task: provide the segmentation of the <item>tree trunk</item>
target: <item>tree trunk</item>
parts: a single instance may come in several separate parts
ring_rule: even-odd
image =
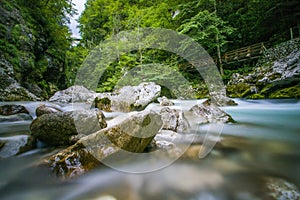
[[[218,58],[220,70],[221,75],[223,76],[224,74],[222,63],[221,52],[220,50],[219,37],[218,33],[216,33],[216,37],[217,51]],[[214,6],[215,14],[217,17],[217,5],[216,0],[214,0]]]

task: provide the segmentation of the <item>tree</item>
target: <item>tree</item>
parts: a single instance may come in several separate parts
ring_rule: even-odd
[[[216,37],[214,36],[219,35],[219,42],[220,48],[227,43],[226,37],[232,33],[234,29],[226,22],[217,16],[216,16],[214,12],[210,12],[207,10],[203,10],[205,11],[200,11],[190,18],[184,20],[180,27],[178,29],[181,33],[186,34],[193,38],[199,43],[212,55],[216,55],[216,50],[217,48]],[[184,13],[180,14],[184,16]]]

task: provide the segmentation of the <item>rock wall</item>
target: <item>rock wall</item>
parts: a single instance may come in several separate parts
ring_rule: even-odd
[[[0,3],[0,81],[0,101],[11,101],[36,100],[37,96],[44,99],[48,98],[48,94],[51,94],[65,83],[64,66],[64,57],[66,49],[65,45],[70,42],[63,42],[63,45],[58,43],[55,38],[49,36],[54,31],[49,28],[54,21],[40,11],[46,8],[38,8],[34,11],[33,7],[37,7],[38,2],[34,5],[28,5],[31,1],[1,0]],[[67,37],[63,39],[67,41]]]
[[[235,73],[232,77],[227,86],[227,94],[232,97],[245,98],[299,98],[300,96],[300,38],[288,41],[266,51],[264,56],[258,63],[254,71],[248,74],[241,74]]]

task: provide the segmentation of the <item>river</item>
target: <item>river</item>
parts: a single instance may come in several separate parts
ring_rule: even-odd
[[[131,200],[146,199],[165,199],[174,200],[181,199],[196,200],[269,199],[266,195],[267,189],[266,184],[267,180],[287,180],[286,185],[293,183],[296,187],[300,188],[300,102],[296,100],[252,100],[236,99],[238,106],[232,107],[223,107],[222,109],[231,115],[237,123],[224,125],[220,137],[221,142],[216,145],[209,155],[202,159],[196,158],[192,159],[180,158],[172,164],[162,169],[150,173],[136,174],[125,173],[103,166],[77,178],[63,181],[52,174],[49,169],[36,166],[39,161],[57,150],[52,148],[41,147],[12,158],[0,160],[0,198],[10,200],[22,199],[27,200],[78,199],[95,199],[102,200],[127,199]],[[0,123],[0,137],[28,133],[29,121],[22,122]],[[187,106],[191,107],[197,103],[196,101],[186,101],[182,104],[186,110]],[[198,129],[204,131],[209,130],[207,124]],[[28,105],[32,107],[37,105],[23,102]],[[143,163],[134,163],[138,165]]]

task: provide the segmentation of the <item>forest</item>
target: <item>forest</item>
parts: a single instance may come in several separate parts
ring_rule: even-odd
[[[300,192],[300,0],[86,0],[83,12],[75,4],[76,0],[0,0],[0,200],[80,200],[84,199],[95,200],[151,200],[155,199],[174,200],[300,200]],[[76,37],[70,25],[76,15],[79,33]]]
[[[1,43],[0,47],[1,57],[13,66],[14,77],[21,85],[42,98],[47,98],[56,91],[73,85],[78,70],[91,50],[107,39],[123,31],[136,30],[147,27],[166,28],[188,36],[201,45],[215,61],[221,73],[225,84],[229,81],[233,73],[248,73],[257,65],[257,59],[230,64],[222,63],[222,56],[226,52],[254,44],[264,42],[267,49],[290,39],[292,33],[294,38],[299,36],[299,26],[300,4],[297,0],[276,0],[272,1],[254,0],[223,0],[198,0],[194,1],[178,0],[171,1],[163,0],[87,0],[84,11],[79,18],[81,39],[72,38],[68,25],[70,18],[77,12],[70,0],[8,0],[0,1],[1,16],[0,27]],[[207,96],[207,89],[191,65],[177,55],[165,51],[149,50],[133,51],[120,56],[116,61],[108,66],[97,87],[97,92],[105,92],[112,91],[120,77],[129,70],[140,64],[161,63],[179,71],[191,84],[193,88],[197,93],[197,99]],[[158,74],[153,77],[154,81],[162,78]]]

